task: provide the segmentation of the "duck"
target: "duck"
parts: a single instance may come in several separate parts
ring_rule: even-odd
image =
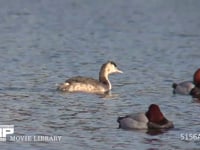
[[[79,92],[90,93],[101,94],[109,92],[112,88],[111,82],[110,82],[108,77],[109,77],[110,74],[119,73],[123,73],[123,71],[119,70],[115,62],[113,61],[108,61],[102,65],[99,72],[99,80],[91,78],[91,77],[76,76],[66,80],[65,82],[60,84],[57,88],[59,91],[68,92]]]
[[[193,76],[193,81],[196,87],[200,88],[200,68],[196,70]]]
[[[173,94],[188,95],[189,95],[191,91],[195,86],[196,85],[192,82],[194,81],[182,81],[184,82],[177,83],[173,83],[172,86],[173,90]]]
[[[156,104],[151,104],[148,109],[148,111],[144,113],[144,112],[134,114],[130,114],[123,117],[118,117],[117,121],[119,124],[119,128],[126,129],[162,129],[169,129],[174,127],[173,122],[168,120],[163,114],[160,109],[160,107]]]
[[[193,81],[185,81],[178,83],[174,83],[172,84],[173,92],[174,94],[189,95],[195,96],[195,95],[197,96],[199,92],[200,94],[199,88],[200,90],[200,68],[196,70],[193,75]]]
[[[190,95],[194,98],[198,100],[200,100],[200,68],[196,70],[193,76],[193,80],[195,87],[191,90]]]
[[[193,99],[194,97],[194,100],[200,101],[200,88],[199,87],[195,87],[191,90],[190,94],[192,97]]]

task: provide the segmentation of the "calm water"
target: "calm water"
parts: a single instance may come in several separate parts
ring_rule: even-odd
[[[154,149],[200,149],[200,141],[181,141],[180,133],[200,133],[200,103],[195,102],[188,96],[173,95],[171,85],[175,81],[192,80],[192,76],[195,70],[200,67],[200,0],[168,0],[127,0],[123,1],[117,0],[101,0],[97,1],[89,0],[82,1],[76,0],[36,0],[32,1],[24,0],[6,1],[0,1],[0,53],[0,83],[0,125],[8,124],[15,125],[15,135],[61,135],[62,139],[59,143],[47,142],[22,142],[0,143],[1,149],[23,149],[76,150],[89,149],[93,150],[102,149],[130,150],[135,149],[147,150]],[[111,94],[104,96],[85,94],[73,94],[61,93],[55,90],[57,85],[72,76],[80,75],[98,78],[99,67],[108,60],[114,60],[125,73],[110,76],[113,87]],[[158,135],[150,135],[142,131],[126,131],[117,129],[118,125],[116,121],[117,117],[133,112],[145,111],[151,102],[159,104],[164,113],[169,119],[174,121],[175,128]]]

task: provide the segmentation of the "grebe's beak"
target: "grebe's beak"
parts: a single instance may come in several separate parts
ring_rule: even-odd
[[[116,73],[122,73],[124,72],[118,69],[116,69]]]

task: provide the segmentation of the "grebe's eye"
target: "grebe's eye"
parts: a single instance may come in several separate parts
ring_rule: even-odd
[[[116,67],[117,67],[116,63],[112,61],[109,62]]]

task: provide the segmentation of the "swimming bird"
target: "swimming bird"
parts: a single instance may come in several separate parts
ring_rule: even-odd
[[[191,81],[183,81],[185,82],[177,83],[173,83],[172,86],[174,95],[175,94],[189,95],[191,91],[195,86],[193,82]]]
[[[200,88],[200,68],[196,70],[193,76],[193,81],[195,85],[195,86]]]
[[[172,128],[174,127],[173,122],[170,121],[165,118],[158,105],[156,104],[151,104],[149,107],[147,112],[145,113],[139,113],[127,115],[123,117],[118,117],[117,121],[119,124],[119,128],[126,129],[165,129]]]
[[[195,87],[191,90],[190,95],[196,100],[200,100],[200,88],[199,87]]]
[[[196,94],[197,96],[199,92],[200,94],[199,88],[200,90],[200,68],[196,70],[193,75],[193,81],[186,81],[179,83],[173,83],[172,86],[174,95],[175,94],[190,95],[195,96]]]
[[[108,78],[109,75],[115,73],[123,73],[122,71],[118,69],[116,63],[112,61],[109,61],[102,65],[99,74],[99,80],[94,79],[92,78],[79,76],[73,77],[67,80],[63,83],[58,86],[58,90],[62,91],[71,92],[82,92],[91,93],[102,94],[107,92],[111,90],[112,88],[112,86]]]
[[[193,76],[193,81],[195,85],[195,87],[191,90],[190,95],[194,98],[198,100],[200,100],[200,68],[196,70]]]

